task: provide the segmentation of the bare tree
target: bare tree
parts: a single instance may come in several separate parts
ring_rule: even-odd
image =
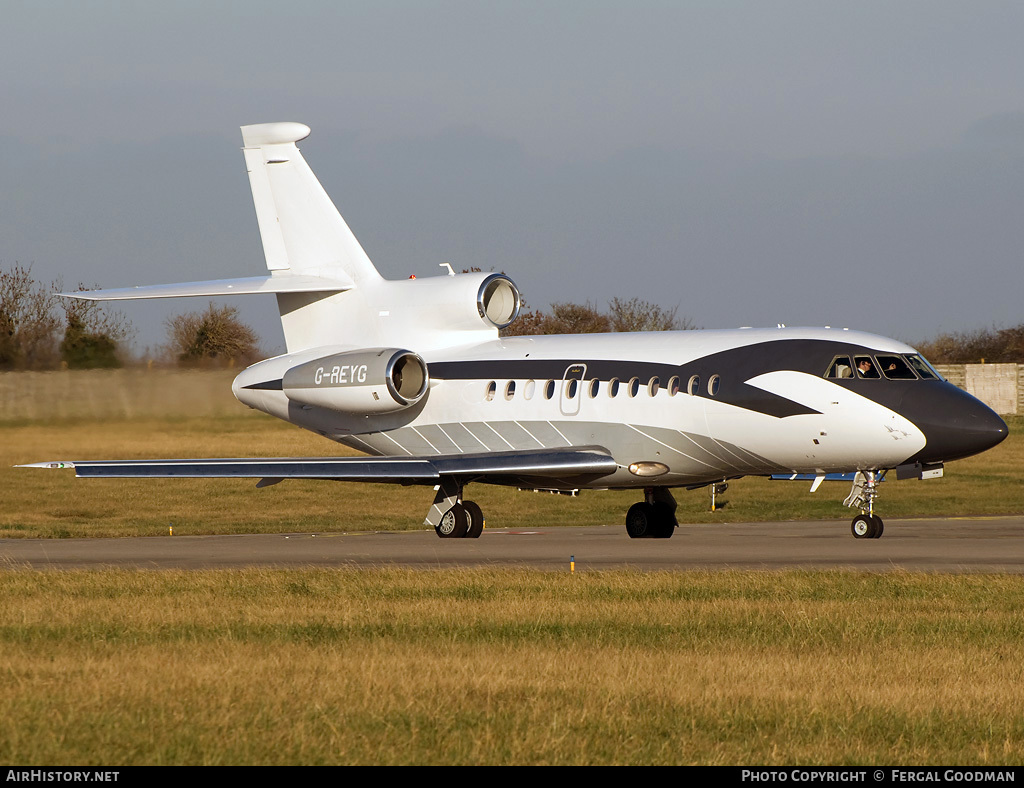
[[[536,335],[545,333],[544,328],[549,317],[539,310],[521,311],[519,315],[511,324],[500,330],[499,334],[503,337],[514,336],[525,336]],[[523,303],[522,310],[526,309],[525,303]]]
[[[603,313],[590,303],[580,304],[565,302],[552,304],[550,315],[539,310],[521,313],[517,320],[501,332],[502,336],[549,334],[596,333],[612,331],[659,331],[695,329],[692,320],[676,318],[677,309],[668,310],[638,298],[623,300],[616,297],[609,303],[609,312]]]
[[[611,330],[611,321],[594,306],[588,302],[584,304],[577,304],[569,302],[552,303],[551,310],[551,315],[544,327],[543,333],[548,334],[601,333]]]
[[[678,306],[669,311],[648,301],[634,298],[625,301],[615,296],[609,304],[609,315],[613,331],[621,332],[688,330],[696,327],[690,319],[677,319]]]
[[[252,329],[239,320],[237,308],[225,305],[220,307],[211,302],[205,312],[184,313],[167,320],[171,352],[179,363],[187,365],[249,363],[259,357],[258,338]]]
[[[57,338],[60,322],[56,314],[56,297],[52,289],[42,286],[31,277],[31,269],[16,264],[9,270],[0,271],[0,369],[42,369],[55,367],[58,361]]]

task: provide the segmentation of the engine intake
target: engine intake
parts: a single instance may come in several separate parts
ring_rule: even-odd
[[[521,298],[517,286],[510,278],[502,274],[494,274],[484,279],[479,288],[477,298],[477,305],[480,316],[497,328],[501,329],[506,327],[514,321],[518,315],[521,307]]]
[[[389,348],[381,348],[335,354],[301,364],[286,371],[282,379],[282,389],[289,400],[303,404],[322,407],[350,414],[373,415],[393,412],[415,405],[426,393],[429,380],[426,364],[420,356],[408,350]]]

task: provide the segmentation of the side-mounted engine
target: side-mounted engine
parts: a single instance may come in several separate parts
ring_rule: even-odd
[[[333,354],[297,365],[287,370],[282,377],[282,390],[290,401],[329,409],[349,414],[374,415],[393,412],[415,405],[426,393],[429,378],[426,364],[420,356],[408,350],[383,348]]]

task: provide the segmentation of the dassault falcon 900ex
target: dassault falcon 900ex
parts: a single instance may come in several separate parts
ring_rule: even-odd
[[[265,276],[63,294],[79,298],[102,300],[275,293],[288,352],[242,370],[232,385],[240,402],[366,453],[367,457],[46,462],[32,467],[74,467],[78,477],[253,477],[262,487],[290,478],[433,485],[437,492],[425,521],[442,537],[479,537],[484,523],[480,507],[462,496],[472,482],[554,491],[634,488],[644,496],[625,515],[629,537],[670,537],[677,523],[672,488],[696,488],[747,475],[808,479],[815,490],[823,479],[846,475],[854,484],[845,504],[861,511],[851,522],[854,537],[879,538],[884,527],[874,507],[878,484],[888,470],[901,479],[940,476],[944,462],[983,452],[1007,437],[1007,425],[990,408],[948,382],[915,349],[895,340],[845,329],[795,328],[503,337],[498,332],[517,318],[521,294],[505,274],[471,273],[392,281],[381,277],[295,146],[311,132],[303,124],[286,122],[242,126],[243,149],[269,274]]]

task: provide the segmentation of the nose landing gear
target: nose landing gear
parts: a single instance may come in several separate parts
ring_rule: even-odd
[[[884,525],[882,520],[879,516],[875,515],[860,514],[853,519],[851,526],[852,533],[855,538],[880,538],[884,530]]]
[[[880,538],[884,531],[884,524],[881,518],[874,514],[874,501],[878,494],[877,485],[884,477],[885,472],[867,471],[859,471],[855,476],[851,492],[844,502],[846,506],[860,509],[861,513],[852,519],[851,530],[854,537],[860,539],[866,538],[873,539]]]

